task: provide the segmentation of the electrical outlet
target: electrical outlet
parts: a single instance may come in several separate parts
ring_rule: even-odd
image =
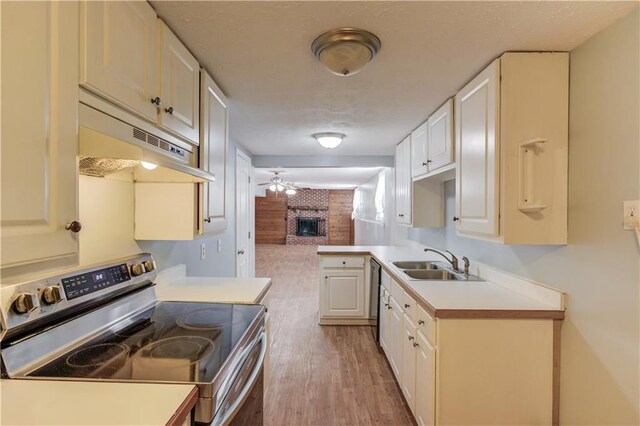
[[[217,252],[220,253],[222,252],[222,241],[221,239],[217,239]]]
[[[203,260],[206,258],[206,245],[205,243],[201,243],[200,250],[200,259]]]
[[[623,210],[623,222],[625,230],[632,230],[636,229],[639,225],[640,217],[640,200],[636,200],[632,201],[624,201]]]

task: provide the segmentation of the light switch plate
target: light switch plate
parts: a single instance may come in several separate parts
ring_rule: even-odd
[[[633,230],[640,225],[638,225],[640,218],[640,200],[634,200],[630,201],[623,201],[623,222],[625,230]]]

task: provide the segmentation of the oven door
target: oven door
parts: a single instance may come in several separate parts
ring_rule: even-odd
[[[211,424],[215,426],[240,425],[263,425],[263,395],[264,391],[263,372],[264,361],[267,348],[267,342],[266,333],[263,331],[256,340],[253,346],[249,349],[248,353],[232,381],[230,389],[224,398]]]

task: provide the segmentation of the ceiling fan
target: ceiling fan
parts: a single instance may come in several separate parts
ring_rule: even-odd
[[[269,182],[263,183],[258,184],[258,186],[268,186],[269,191],[275,192],[277,197],[279,192],[284,192],[288,195],[295,195],[300,188],[296,186],[292,183],[288,183],[284,182],[280,176],[279,177],[280,172],[272,172],[274,175]]]

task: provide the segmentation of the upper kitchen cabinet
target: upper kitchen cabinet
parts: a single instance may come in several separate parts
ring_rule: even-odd
[[[159,97],[157,57],[157,18],[155,12],[146,1],[88,1],[80,3],[80,84],[84,87],[120,106],[146,119],[155,123],[157,119],[157,107],[165,101]]]
[[[456,95],[455,105],[456,147],[456,214],[454,218],[458,234],[509,244],[567,244],[568,118],[569,53],[530,53],[506,53],[496,60],[469,83]]]
[[[396,146],[395,167],[395,184],[396,216],[397,223],[404,226],[421,227],[442,227],[444,223],[444,203],[443,186],[441,181],[425,179],[412,181],[412,151],[413,139],[411,134]]]
[[[200,168],[215,175],[216,181],[212,183],[201,183],[201,217],[200,232],[205,233],[217,231],[226,228],[225,201],[226,161],[228,142],[228,126],[229,118],[228,101],[222,92],[208,74],[202,69],[201,74],[201,91],[200,95],[201,103],[200,112],[201,116],[200,157]]]
[[[427,122],[427,158],[426,163],[429,173],[434,172],[446,166],[454,163],[453,121],[453,99],[450,99],[431,115]]]
[[[77,128],[78,112],[78,4],[74,2],[3,2],[1,18],[2,102],[1,211],[1,264],[3,277],[41,271],[55,267],[70,266],[77,262],[78,240],[74,232],[79,230],[77,194],[78,189],[76,161],[78,138]]]
[[[454,164],[454,145],[452,137],[453,133],[453,99],[450,99],[428,118],[428,120],[411,133],[411,175],[413,179],[419,179],[436,174],[446,166]]]
[[[197,60],[163,22],[157,19],[158,33],[158,42],[160,74],[160,96],[162,103],[158,111],[158,125],[163,128],[187,139],[197,145],[199,141],[200,132],[199,127],[199,65]]]

